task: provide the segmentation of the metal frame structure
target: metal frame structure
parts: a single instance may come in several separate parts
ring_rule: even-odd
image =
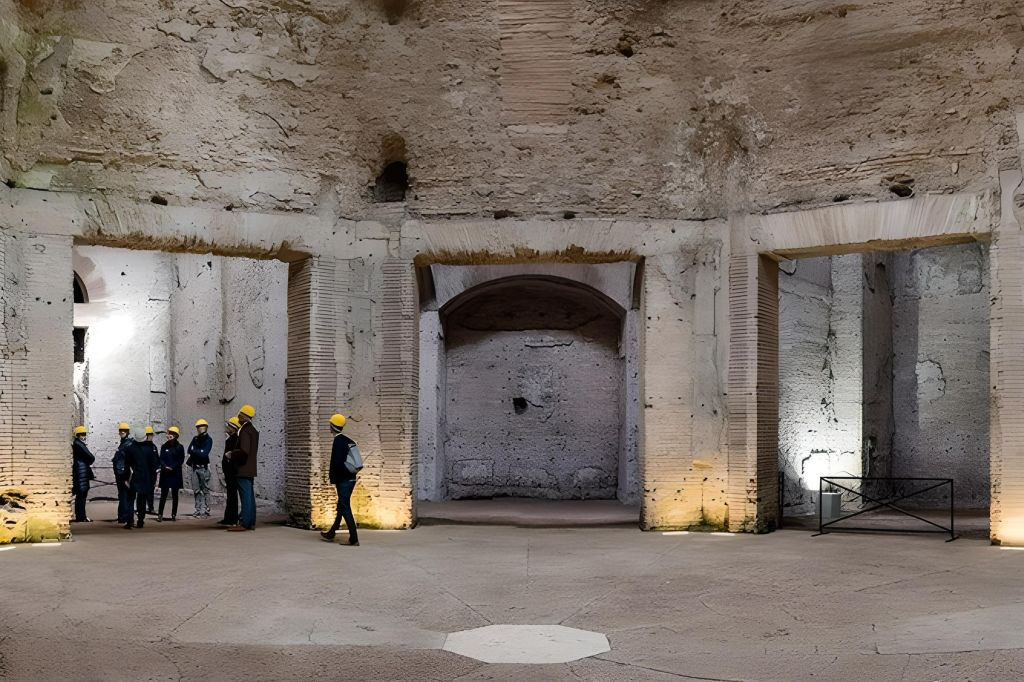
[[[950,535],[946,542],[957,539],[955,532],[954,507],[954,479],[945,478],[883,477],[823,476],[819,479],[818,513],[819,519],[818,532],[814,536],[835,532],[859,531],[864,532],[928,533],[941,533]],[[899,507],[895,503],[949,485],[949,526],[946,527]],[[886,508],[918,520],[936,528],[924,529],[874,528],[858,526],[850,526],[836,527],[835,524],[882,508]],[[831,487],[854,495],[873,505],[826,522],[822,516],[821,496],[827,483]],[[931,484],[909,493],[902,486],[892,490],[891,494],[882,499],[876,499],[871,495],[854,489],[836,481],[878,482]]]

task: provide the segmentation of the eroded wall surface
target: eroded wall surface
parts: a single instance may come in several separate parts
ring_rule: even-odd
[[[625,365],[620,355],[621,320],[584,297],[563,293],[542,283],[513,286],[495,295],[485,293],[465,304],[446,321],[445,436],[444,450],[447,493],[450,498],[516,496],[555,499],[612,499],[617,497]]]
[[[987,509],[990,497],[989,454],[989,282],[988,247],[984,243],[927,249],[894,255],[893,310],[893,403],[894,425],[892,468],[894,476],[919,476],[955,479],[957,506],[964,508]],[[944,494],[929,497],[937,504],[945,502]]]
[[[927,192],[973,191],[988,188],[1000,163],[1016,159],[1012,111],[1024,92],[1013,65],[1022,36],[1016,3],[943,0],[896,5],[878,0],[854,4],[823,2],[668,3],[631,0],[552,1],[492,0],[476,3],[304,2],[175,2],[73,3],[7,0],[0,6],[12,75],[6,88],[5,121],[17,120],[16,144],[5,144],[5,166],[18,184],[55,189],[98,189],[185,203],[200,201],[260,209],[311,210],[326,193],[337,193],[348,216],[365,215],[374,178],[386,162],[404,156],[412,179],[411,210],[421,215],[563,214],[706,218],[738,210],[759,210]]]

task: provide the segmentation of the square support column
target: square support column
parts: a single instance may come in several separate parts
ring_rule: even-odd
[[[1024,233],[1015,215],[1016,193],[1021,185],[1021,174],[1018,170],[1001,173],[1002,199],[1002,217],[990,250],[992,299],[990,339],[991,415],[991,486],[990,535],[994,543],[1024,547]]]
[[[727,501],[729,506],[728,526],[731,531],[765,532],[774,529],[778,522],[778,269],[776,261],[754,254],[737,254],[729,258],[729,310],[730,332],[728,380],[729,444]]]
[[[3,300],[3,323],[0,327],[0,507],[11,501],[10,511],[0,511],[0,543],[36,541],[68,536],[72,506],[70,445],[72,422],[73,347],[72,342],[73,315],[71,237],[38,234],[0,233],[0,294]]]

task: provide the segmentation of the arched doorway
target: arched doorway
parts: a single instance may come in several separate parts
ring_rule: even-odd
[[[570,279],[548,275],[526,274],[499,278],[469,288],[444,303],[438,312],[443,341],[438,442],[436,456],[437,486],[436,499],[455,500],[501,497],[537,498],[551,500],[633,500],[638,495],[635,450],[628,445],[630,435],[626,417],[626,356],[624,334],[627,311],[621,304],[592,287]]]

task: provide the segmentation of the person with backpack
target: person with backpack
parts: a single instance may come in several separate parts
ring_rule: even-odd
[[[117,523],[122,524],[131,523],[133,511],[127,464],[128,450],[133,441],[130,435],[131,427],[127,422],[121,422],[118,426],[119,445],[112,459],[112,465],[118,497]]]
[[[237,417],[231,417],[226,424],[226,433],[225,448],[221,463],[226,493],[225,512],[222,520],[218,521],[218,525],[230,526],[237,525],[239,518],[239,492],[237,478],[237,465],[232,462],[229,454],[238,447],[238,431],[241,423]]]
[[[357,527],[351,507],[351,497],[357,481],[358,474],[363,465],[357,444],[342,433],[347,420],[346,416],[335,414],[329,419],[330,429],[334,436],[329,472],[329,482],[335,485],[337,493],[337,506],[336,517],[333,524],[329,530],[320,534],[325,541],[332,542],[343,518],[348,529],[350,546],[359,546]]]
[[[72,445],[73,467],[72,472],[75,516],[72,522],[86,522],[91,521],[86,515],[86,503],[92,475],[91,465],[96,461],[86,444],[87,430],[85,426],[77,426],[74,430],[74,439]]]
[[[169,490],[172,494],[172,502],[171,521],[176,521],[179,493],[183,485],[182,467],[185,461],[185,454],[183,446],[179,443],[180,429],[176,426],[172,426],[167,429],[168,439],[160,448],[160,483],[161,493],[159,502],[158,521],[164,521],[164,511]]]
[[[204,419],[199,419],[195,424],[197,435],[193,437],[187,449],[188,455],[187,465],[191,468],[195,503],[195,509],[192,516],[196,518],[209,518],[210,473],[209,466],[210,460],[209,456],[213,446],[212,438],[208,434],[208,422]]]

